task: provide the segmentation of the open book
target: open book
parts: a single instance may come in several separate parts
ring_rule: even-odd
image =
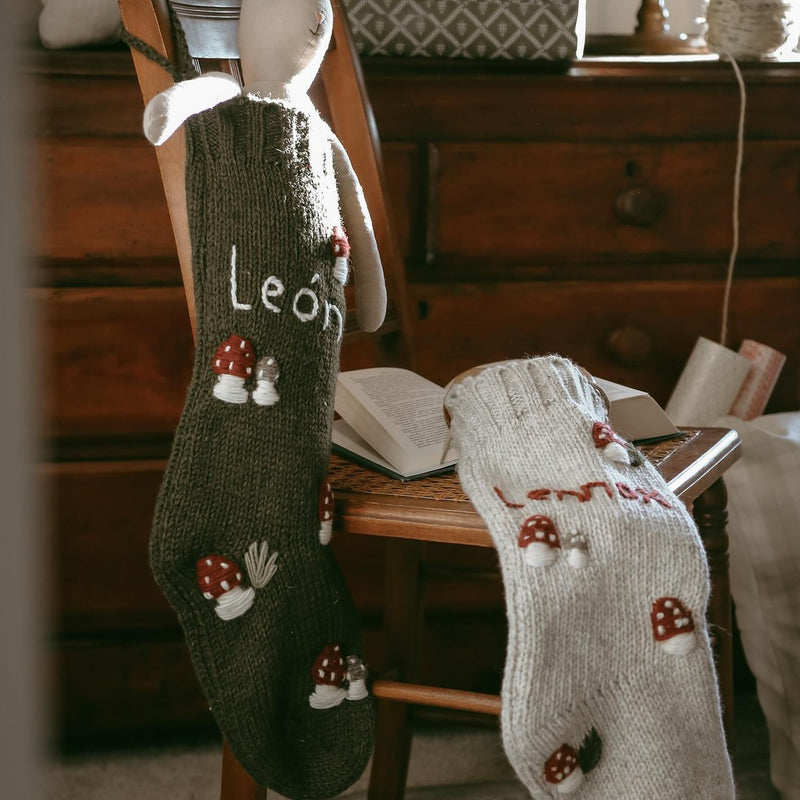
[[[643,443],[677,436],[679,431],[661,407],[648,393],[596,377],[593,380],[606,396],[609,407],[609,424],[623,438],[636,443]]]
[[[335,410],[342,417],[333,424],[333,450],[394,477],[406,480],[453,470],[458,455],[452,450],[446,450],[449,439],[443,412],[444,388],[410,371],[397,368],[370,368],[339,373],[335,398]]]
[[[406,480],[452,470],[457,460],[455,449],[448,446],[449,438],[443,410],[445,389],[409,370],[379,367],[339,373],[334,408],[341,418],[333,425],[333,450],[343,455],[394,477]],[[595,377],[595,382],[608,398],[610,424],[618,434],[631,441],[640,442],[672,437],[680,433],[650,394]]]

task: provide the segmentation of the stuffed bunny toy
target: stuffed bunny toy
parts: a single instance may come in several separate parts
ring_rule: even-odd
[[[374,720],[355,609],[329,548],[335,504],[327,477],[335,382],[345,314],[344,287],[352,244],[358,321],[365,330],[375,330],[384,318],[386,299],[380,261],[363,193],[344,148],[315,110],[307,94],[330,42],[333,18],[330,0],[243,0],[240,19],[239,44],[245,87],[221,72],[179,81],[147,104],[143,125],[148,139],[158,146],[183,125],[186,136],[186,186],[197,319],[197,347],[193,376],[157,504],[151,541],[151,562],[155,578],[179,616],[208,703],[234,755],[259,782],[290,798],[325,798],[341,793],[359,777],[371,755]]]

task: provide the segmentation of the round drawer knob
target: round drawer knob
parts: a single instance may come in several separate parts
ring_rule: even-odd
[[[654,190],[646,186],[639,186],[630,188],[620,193],[615,200],[615,211],[618,218],[623,224],[640,227],[650,227],[658,220],[661,210],[661,205],[658,197]]]
[[[646,332],[634,327],[623,327],[612,332],[607,341],[607,349],[612,358],[619,364],[626,367],[633,367],[638,366],[646,362],[652,352],[652,340]]]

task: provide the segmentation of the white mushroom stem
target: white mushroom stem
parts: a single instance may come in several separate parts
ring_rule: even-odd
[[[272,381],[264,379],[258,381],[255,389],[252,394],[252,398],[255,403],[260,406],[271,406],[276,404],[279,400],[279,395]]]
[[[322,685],[317,685],[314,692],[309,697],[309,703],[313,709],[325,709],[335,707],[342,703],[347,696],[347,691],[342,687]]]
[[[334,277],[341,285],[345,285],[348,277],[349,268],[348,263],[348,257],[338,256],[335,260],[333,272]]]
[[[525,548],[525,560],[527,564],[536,567],[548,566],[555,561],[557,554],[556,548],[550,546],[541,542],[532,542]]]
[[[368,696],[368,692],[365,680],[363,679],[352,680],[349,682],[349,686],[347,692],[347,699],[351,701],[356,701],[364,699]]]
[[[693,631],[675,635],[668,639],[659,642],[665,651],[673,655],[681,656],[686,655],[693,650],[696,644],[696,639]]]
[[[216,398],[228,403],[240,404],[248,402],[249,396],[245,386],[244,379],[230,374],[223,374],[218,376],[218,380],[213,389],[213,394]]]
[[[247,612],[251,606],[255,596],[255,592],[252,587],[244,589],[240,586],[236,586],[217,598],[217,605],[214,609],[220,618],[227,621],[240,616]]]
[[[576,766],[575,770],[557,785],[557,791],[561,794],[568,794],[573,792],[583,783],[584,774],[580,768]]]
[[[626,447],[622,444],[613,440],[612,442],[605,446],[602,451],[604,458],[612,462],[630,466],[630,458]]]
[[[573,547],[568,550],[567,560],[570,566],[580,569],[586,566],[588,562],[588,554],[586,550],[578,547]]]
[[[319,535],[319,540],[322,545],[328,545],[332,538],[333,520],[331,519],[321,521]]]

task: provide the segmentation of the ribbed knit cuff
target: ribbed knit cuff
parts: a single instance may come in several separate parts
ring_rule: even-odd
[[[560,356],[544,356],[529,359],[509,361],[489,367],[477,375],[468,377],[449,391],[445,401],[456,428],[467,430],[479,440],[489,440],[509,429],[517,431],[536,426],[543,416],[558,416],[569,407],[594,420],[606,420],[607,410],[601,394],[574,363]]]

